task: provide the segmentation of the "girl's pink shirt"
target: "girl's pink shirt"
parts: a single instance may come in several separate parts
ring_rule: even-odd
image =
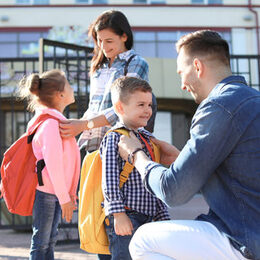
[[[67,203],[72,199],[75,201],[80,172],[80,155],[78,146],[74,137],[72,138],[62,139],[59,130],[59,121],[50,118],[43,122],[37,130],[32,142],[33,152],[37,159],[37,161],[44,158],[45,166],[42,172],[43,186],[37,186],[37,190],[56,195],[59,201],[60,205]],[[54,109],[46,108],[37,110],[35,116],[30,120],[27,130],[30,130],[34,125],[39,115],[44,114],[49,114],[59,119],[66,119],[60,112]]]

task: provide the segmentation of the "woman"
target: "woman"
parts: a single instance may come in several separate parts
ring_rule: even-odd
[[[132,49],[133,45],[133,36],[131,28],[126,17],[122,12],[114,10],[110,10],[102,13],[92,24],[89,30],[89,34],[92,38],[94,42],[94,55],[92,59],[90,73],[91,77],[89,106],[82,119],[73,119],[61,122],[60,127],[61,137],[66,138],[77,135],[83,132],[79,139],[79,143],[82,159],[86,152],[91,152],[98,149],[103,138],[108,129],[116,123],[118,119],[113,109],[110,92],[110,87],[114,80],[125,75],[148,80],[148,65],[146,61]],[[153,115],[149,121],[147,127],[152,133],[156,110],[156,100],[153,95]],[[103,255],[99,255],[99,259],[110,259],[110,256]]]
[[[109,128],[116,123],[117,117],[113,110],[110,95],[110,87],[114,80],[122,76],[126,75],[148,80],[148,65],[146,61],[132,49],[133,45],[133,35],[128,21],[124,14],[119,11],[109,10],[101,14],[93,23],[90,28],[89,32],[94,42],[94,55],[92,60],[90,73],[91,77],[90,100],[88,109],[82,119],[72,119],[67,121],[63,121],[60,125],[61,136],[65,138],[75,136],[84,131],[79,140],[80,149],[90,152],[99,148],[100,143],[104,135]],[[148,123],[147,129],[152,133],[156,110],[156,100],[153,96],[153,115]]]

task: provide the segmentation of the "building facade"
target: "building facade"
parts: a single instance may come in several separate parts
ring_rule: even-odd
[[[100,13],[108,9],[116,9],[122,11],[128,18],[134,33],[134,49],[148,61],[150,69],[149,77],[152,88],[158,99],[159,111],[157,118],[155,133],[157,137],[173,143],[179,148],[183,146],[189,136],[188,130],[191,118],[195,110],[196,106],[189,93],[183,92],[180,88],[180,80],[176,72],[176,52],[174,44],[183,34],[200,29],[215,29],[228,41],[232,55],[259,55],[259,30],[260,0],[141,0],[1,0],[0,5],[0,58],[17,58],[38,57],[39,46],[38,42],[39,38],[45,38],[77,44],[92,46],[92,42],[87,39],[87,31],[90,24]],[[250,64],[248,60],[231,63],[235,71],[239,66],[239,71],[243,72],[249,82],[259,88],[259,70],[257,60]],[[1,65],[1,77],[8,77],[10,70]]]

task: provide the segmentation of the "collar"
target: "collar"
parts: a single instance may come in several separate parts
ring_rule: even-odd
[[[218,83],[217,87],[220,83],[222,85],[226,85],[232,83],[230,84],[235,83],[246,84],[247,86],[247,83],[244,77],[242,76],[231,75],[231,76],[225,78],[219,83]]]
[[[120,60],[128,60],[130,57],[131,56],[136,53],[135,52],[135,51],[131,49],[129,50],[128,50],[122,53],[118,54],[117,58]]]
[[[111,130],[119,129],[120,128],[124,128],[130,131],[132,131],[136,134],[140,133],[141,134],[147,138],[145,139],[149,139],[149,138],[154,136],[148,131],[143,128],[144,127],[139,128],[136,130],[131,129],[124,124],[124,123],[119,121],[119,122],[116,123],[115,126],[112,127]]]
[[[126,61],[134,54],[136,54],[134,50],[133,49],[129,49],[131,50],[128,50],[117,55],[112,65],[113,66],[117,60],[122,61]],[[108,59],[103,65],[106,69],[108,67],[109,63]]]
[[[241,76],[232,75],[225,78],[220,82],[216,85],[210,93],[208,97],[208,98],[212,96],[213,96],[220,91],[221,91],[221,89],[227,85],[232,84],[230,85],[235,84],[239,85],[242,84],[247,86],[247,83],[244,77],[242,76]]]

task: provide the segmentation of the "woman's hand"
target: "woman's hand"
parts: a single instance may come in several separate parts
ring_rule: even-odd
[[[180,152],[176,147],[164,141],[159,140],[154,138],[152,138],[152,141],[157,145],[160,147],[160,159],[161,157],[160,163],[162,164],[169,165],[173,163],[176,159],[178,156]]]
[[[114,218],[114,226],[115,232],[116,234],[121,236],[132,235],[133,227],[132,223],[130,219],[126,214],[125,212],[121,212],[119,213],[115,213],[113,214]]]
[[[70,138],[76,136],[82,132],[83,131],[87,129],[87,125],[88,121],[87,120],[77,119],[70,119],[66,120],[60,120],[60,125],[59,123],[60,129],[60,133],[62,138]]]
[[[76,208],[76,206],[74,202],[72,201],[66,203],[61,205],[62,213],[62,218],[66,220],[68,222],[70,222],[72,220],[73,212]]]

